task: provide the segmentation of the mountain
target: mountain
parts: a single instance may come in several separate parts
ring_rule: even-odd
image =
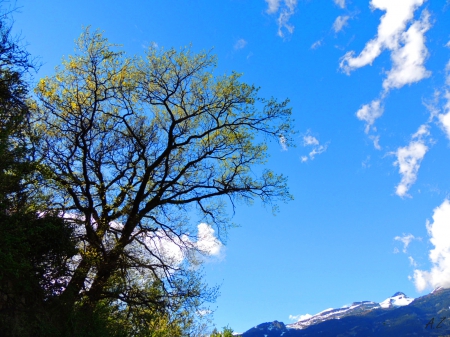
[[[381,308],[386,309],[393,308],[410,304],[414,299],[407,297],[404,293],[398,292],[391,297],[380,303],[373,302],[369,301],[355,302],[348,306],[337,309],[328,309],[310,317],[286,326],[292,329],[303,329],[309,326],[313,325],[332,319],[340,319],[344,317],[362,315],[372,310]]]
[[[369,301],[355,302],[348,306],[336,309],[328,309],[310,317],[301,320],[295,323],[286,325],[282,322],[275,321],[258,325],[241,334],[242,337],[308,337],[312,336],[329,337],[375,337],[384,336],[388,337],[415,336],[450,336],[450,289],[437,288],[430,294],[415,299],[409,298],[403,293],[399,292],[379,303]]]

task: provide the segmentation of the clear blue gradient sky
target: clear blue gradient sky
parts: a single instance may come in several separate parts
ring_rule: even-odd
[[[235,0],[94,1],[18,0],[13,31],[20,33],[30,53],[44,63],[35,79],[52,74],[63,57],[73,53],[75,40],[86,25],[103,30],[110,41],[122,45],[128,55],[141,54],[151,44],[166,48],[192,45],[194,51],[212,50],[219,60],[216,75],[236,71],[244,74],[243,80],[261,87],[262,97],[290,98],[298,132],[295,148],[284,149],[282,144],[271,143],[269,167],[288,176],[294,201],[280,205],[280,212],[275,216],[257,202],[253,206],[239,205],[233,220],[242,227],[230,229],[223,254],[205,265],[205,279],[210,285],[221,284],[221,295],[215,304],[214,324],[219,327],[227,325],[240,332],[262,322],[276,320],[291,322],[290,315],[314,314],[330,307],[339,307],[354,301],[366,300],[381,301],[400,290],[415,298],[439,285],[450,286],[450,207],[447,201],[450,190],[450,24],[450,2],[444,0]]]

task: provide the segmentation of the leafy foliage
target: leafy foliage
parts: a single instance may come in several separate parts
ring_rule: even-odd
[[[226,326],[228,327],[224,327],[222,332],[217,331],[217,329],[213,329],[215,330],[211,333],[210,337],[232,337],[233,335],[233,331],[230,327]]]
[[[198,269],[192,269],[208,251],[196,244],[196,225],[191,219],[193,209],[198,211],[200,218],[222,231],[229,227],[225,212],[227,199],[234,206],[236,201],[251,202],[255,197],[270,205],[277,200],[287,201],[291,199],[286,186],[286,179],[266,169],[257,177],[251,170],[251,166],[264,164],[267,157],[267,139],[283,137],[288,144],[292,133],[288,104],[259,98],[255,87],[240,82],[239,74],[214,78],[211,73],[216,58],[204,53],[194,55],[188,50],[179,51],[150,49],[145,58],[128,58],[98,32],[91,33],[88,28],[77,42],[78,53],[65,60],[54,76],[42,79],[35,90],[40,100],[32,105],[37,140],[36,147],[47,179],[45,188],[54,195],[55,209],[70,218],[78,237],[78,253],[73,261],[74,270],[67,287],[61,297],[65,303],[82,303],[85,310],[93,310],[104,301],[119,314],[143,322],[150,322],[145,317],[158,311],[159,319],[171,322],[184,315],[191,321],[202,302],[214,299],[215,291],[202,285]]]
[[[275,200],[288,201],[291,197],[287,190],[285,178],[265,169],[259,177],[251,172],[251,166],[263,164],[267,157],[267,140],[282,137],[287,143],[291,140],[290,111],[284,103],[259,98],[255,87],[239,82],[239,74],[214,78],[211,73],[216,58],[204,53],[194,55],[188,50],[149,50],[145,58],[128,58],[98,32],[85,31],[77,43],[79,54],[68,58],[53,77],[41,79],[36,89],[37,101],[29,100],[26,79],[33,67],[28,54],[11,37],[5,16],[0,21],[0,222],[0,325],[5,336],[194,336],[197,328],[195,324],[202,303],[213,300],[217,291],[202,284],[199,264],[210,248],[197,243],[195,222],[191,220],[193,210],[197,210],[201,221],[206,221],[220,232],[227,229],[226,200],[235,208],[236,201],[251,202],[255,197],[272,206]],[[224,329],[225,336],[231,334],[231,329]]]

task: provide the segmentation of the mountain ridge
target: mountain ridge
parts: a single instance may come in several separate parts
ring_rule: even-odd
[[[369,301],[354,302],[349,306],[335,309],[331,308],[291,324],[275,321],[260,324],[239,335],[243,337],[304,337],[308,336],[337,337],[404,336],[450,336],[450,289],[438,288],[429,294],[414,299],[410,298],[400,291],[380,303]]]

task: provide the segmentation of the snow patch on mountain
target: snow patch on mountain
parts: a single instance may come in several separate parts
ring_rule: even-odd
[[[314,325],[327,320],[334,319],[339,319],[343,317],[356,315],[376,309],[388,309],[408,305],[415,299],[407,297],[404,293],[398,292],[394,294],[394,295],[379,303],[371,301],[354,302],[349,307],[348,305],[337,309],[330,308],[309,317],[305,317],[305,315],[298,321],[292,324],[285,325],[289,329],[304,329],[310,325]]]
[[[382,302],[379,303],[380,307],[385,309],[387,308],[403,306],[409,305],[409,304],[415,299],[407,297],[404,293],[399,292],[390,297]]]

